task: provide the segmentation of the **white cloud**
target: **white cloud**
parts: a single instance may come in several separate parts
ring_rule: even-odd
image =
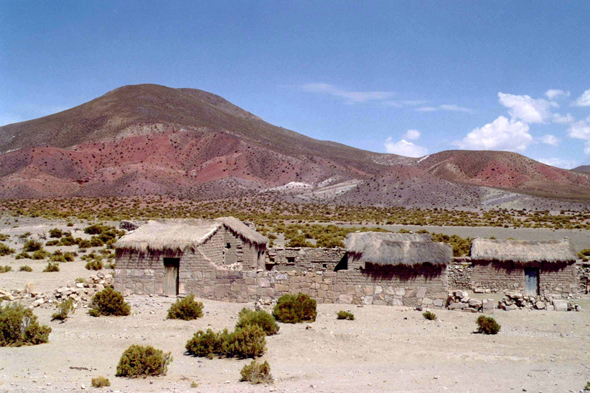
[[[325,94],[328,94],[345,99],[349,103],[358,103],[373,100],[383,100],[391,97],[395,94],[392,92],[373,91],[363,92],[347,91],[332,85],[323,83],[314,83],[312,84],[308,84],[301,86],[302,91]]]
[[[545,96],[551,100],[561,97],[569,97],[571,92],[558,89],[550,89],[545,92]]]
[[[553,115],[553,121],[554,123],[567,124],[573,123],[575,120],[575,119],[572,115],[568,113],[567,115],[563,116],[557,113],[556,113],[554,114]]]
[[[449,104],[445,105],[440,105],[440,109],[449,111],[464,112],[470,113],[472,110],[468,108],[459,106],[452,104]]]
[[[560,141],[556,136],[548,134],[549,135],[545,135],[539,139],[542,141],[540,142],[554,146],[558,146]]]
[[[556,103],[541,99],[534,99],[527,95],[515,95],[502,93],[498,93],[499,101],[501,104],[510,109],[509,112],[512,117],[523,121],[527,123],[543,123],[551,116],[550,107],[559,107]]]
[[[400,108],[408,106],[412,106],[423,105],[427,103],[429,101],[423,100],[402,100],[400,101],[384,101],[383,104],[387,106]]]
[[[408,129],[404,137],[406,139],[411,140],[415,140],[420,138],[421,134],[422,133],[418,130],[412,129]]]
[[[538,159],[539,162],[556,167],[562,168],[565,169],[571,169],[577,166],[578,166],[576,161],[574,160],[566,160],[558,158],[547,158],[545,159]]]
[[[400,155],[408,157],[421,157],[428,154],[428,149],[424,147],[416,145],[403,139],[397,142],[393,142],[392,138],[388,137],[385,143],[386,152],[388,153]]]
[[[438,108],[434,107],[419,107],[421,108],[416,108],[415,111],[422,112],[431,112],[438,111]]]
[[[577,99],[572,103],[572,105],[581,107],[590,106],[590,89],[588,89]]]
[[[495,150],[524,151],[532,143],[533,139],[529,132],[529,126],[525,123],[513,119],[509,120],[505,116],[501,116],[492,122],[480,128],[476,128],[461,140],[452,143],[462,149],[487,150]]]
[[[572,138],[581,139],[585,140],[590,141],[590,117],[586,118],[588,119],[577,121],[579,122],[572,123],[568,129],[568,135]]]

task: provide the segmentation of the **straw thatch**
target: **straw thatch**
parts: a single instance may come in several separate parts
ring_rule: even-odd
[[[577,255],[571,241],[567,239],[547,241],[532,241],[504,240],[477,238],[472,241],[471,254],[472,261],[491,261],[525,263],[536,262],[565,263],[576,262]]]
[[[401,265],[412,266],[426,263],[430,263],[436,265],[448,265],[452,260],[453,255],[451,246],[447,244],[432,242],[430,236],[426,235],[387,233],[367,232],[365,233],[353,233],[349,234],[346,240],[347,251],[354,257],[359,258],[367,262],[382,265]]]
[[[195,249],[206,241],[224,226],[235,235],[247,242],[265,248],[268,239],[231,216],[214,220],[194,220],[159,222],[151,221],[144,225],[120,238],[115,245],[116,248],[125,249],[130,249],[142,252],[149,250],[157,251]]]

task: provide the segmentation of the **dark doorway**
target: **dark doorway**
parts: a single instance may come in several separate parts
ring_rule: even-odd
[[[180,258],[164,258],[165,273],[164,290],[164,294],[168,296],[177,296],[179,292],[179,266]]]
[[[348,256],[349,255],[345,254],[335,267],[334,271],[344,270],[348,270]]]
[[[535,296],[539,294],[539,267],[524,267],[525,277],[525,295],[531,295]]]

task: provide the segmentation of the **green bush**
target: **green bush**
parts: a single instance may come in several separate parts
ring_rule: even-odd
[[[8,240],[10,237],[10,235],[4,234],[0,234],[0,242],[2,242]]]
[[[5,273],[11,271],[12,271],[12,267],[8,265],[7,265],[3,267],[1,265],[0,268],[0,273]]]
[[[42,249],[33,252],[32,257],[33,260],[42,260],[51,255],[46,251]]]
[[[48,342],[49,335],[52,329],[44,325],[39,325],[37,318],[30,309],[25,308],[23,305],[17,303],[9,304],[4,307],[0,304],[0,347],[7,346],[12,346],[35,345]]]
[[[49,240],[51,241],[47,241],[45,245],[48,246],[55,246],[59,245],[60,242],[57,240]]]
[[[22,252],[18,254],[15,257],[16,260],[25,259],[32,259],[32,257],[26,252]]]
[[[342,310],[337,313],[337,319],[342,320],[346,319],[347,320],[354,320],[355,318],[353,313],[345,311]]]
[[[436,320],[437,318],[436,314],[430,311],[426,311],[421,315],[427,320]]]
[[[245,365],[241,370],[241,381],[247,381],[253,384],[259,384],[263,383],[265,384],[272,383],[273,379],[270,373],[270,366],[267,361],[260,363],[254,360],[249,364]]]
[[[317,316],[317,307],[316,300],[302,293],[298,293],[297,295],[286,294],[282,296],[279,299],[273,311],[273,315],[278,321],[286,323],[299,323],[305,321],[314,322]]]
[[[59,311],[53,314],[51,320],[56,320],[65,321],[70,315],[71,314],[75,313],[74,300],[70,298],[68,299],[63,301],[56,305]]]
[[[69,236],[65,236],[60,239],[59,244],[59,245],[64,246],[72,246],[77,244],[75,239],[70,235]]]
[[[65,252],[63,255],[66,262],[73,262],[78,254],[74,252]]]
[[[102,241],[99,237],[95,236],[92,236],[90,240],[90,243],[92,247],[100,247],[104,246],[104,241]]]
[[[0,243],[0,256],[4,256],[13,254],[16,251],[2,243]]]
[[[103,387],[107,387],[111,385],[109,379],[102,376],[100,376],[96,378],[92,378],[91,383],[93,387],[98,388]]]
[[[48,264],[43,271],[44,272],[58,272],[60,271],[58,263],[54,263],[50,262]]]
[[[263,310],[255,311],[250,310],[244,307],[239,314],[239,319],[236,325],[236,329],[238,328],[242,328],[247,325],[256,325],[261,327],[264,331],[267,336],[277,334],[280,328],[275,319],[272,315],[267,312]]]
[[[54,228],[49,231],[50,238],[60,238],[63,236],[63,232],[59,229],[58,228]]]
[[[20,267],[19,271],[32,272],[33,270],[30,266],[26,265]]]
[[[42,250],[43,246],[40,242],[33,240],[28,240],[23,247],[23,251],[26,252],[33,252],[37,251]]]
[[[82,239],[77,243],[79,248],[79,249],[83,249],[92,247],[92,243],[88,240],[84,239]]]
[[[101,270],[103,267],[102,261],[98,260],[94,260],[89,262],[85,265],[85,268],[88,270]]]
[[[496,335],[501,329],[501,325],[496,322],[494,318],[488,317],[482,315],[477,318],[476,322],[478,326],[477,333],[490,334]]]
[[[223,345],[223,354],[228,357],[251,358],[262,356],[266,349],[266,335],[264,331],[260,326],[254,325],[247,325],[243,327],[235,329],[235,331],[226,336]]]
[[[230,335],[229,334],[226,328],[223,332],[216,333],[211,329],[207,329],[206,333],[200,330],[194,334],[192,338],[188,340],[185,347],[188,353],[197,357],[205,357],[212,358],[216,355],[221,356],[223,353],[223,346],[224,338]]]
[[[183,299],[179,299],[169,308],[167,316],[168,319],[179,319],[187,321],[190,320],[194,320],[203,316],[203,303],[194,300],[194,294],[190,294]]]
[[[116,376],[134,378],[152,376],[166,375],[168,366],[173,359],[170,352],[165,353],[161,350],[149,346],[131,345],[121,356],[117,369]]]
[[[218,356],[244,358],[261,356],[266,349],[266,335],[264,331],[260,326],[254,325],[247,325],[241,328],[237,328],[234,332],[228,332],[226,328],[221,332],[217,333],[209,329],[205,332],[199,331],[188,341],[185,347],[188,353],[194,356],[211,358]]]
[[[107,287],[93,296],[90,306],[89,313],[91,316],[98,317],[102,315],[107,316],[126,316],[130,314],[130,305],[124,301],[122,294],[111,287]]]

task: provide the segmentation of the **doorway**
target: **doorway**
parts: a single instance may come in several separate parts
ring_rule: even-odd
[[[179,283],[179,266],[180,258],[164,258],[165,275],[164,286],[164,294],[167,296],[177,296],[179,292],[178,293]]]
[[[525,294],[530,295],[537,296],[539,293],[539,267],[524,267],[525,277]]]

